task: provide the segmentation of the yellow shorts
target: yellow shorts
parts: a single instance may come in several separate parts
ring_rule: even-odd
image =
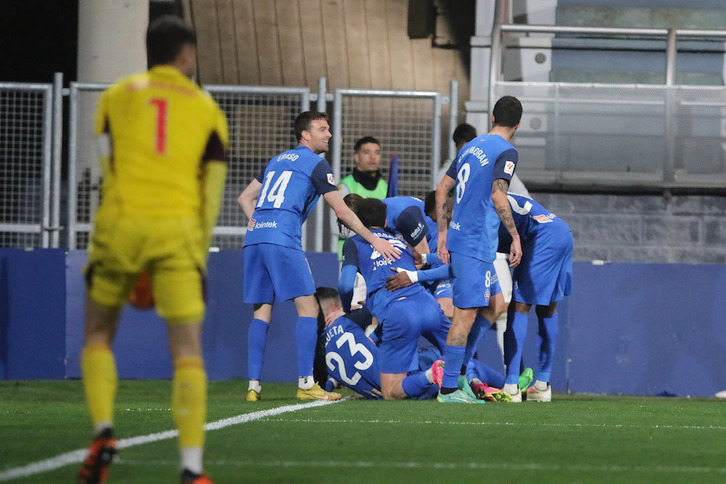
[[[125,304],[140,272],[145,269],[151,276],[154,298],[159,315],[168,321],[177,322],[201,322],[204,314],[204,298],[203,291],[206,268],[207,247],[203,245],[201,224],[198,219],[178,218],[154,218],[126,215],[110,220],[96,220],[88,252],[88,263],[86,274],[88,295],[98,304],[110,307],[119,307]]]

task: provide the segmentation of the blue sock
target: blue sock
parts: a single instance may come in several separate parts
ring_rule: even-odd
[[[481,381],[492,387],[498,388],[502,388],[505,382],[504,376],[492,368],[477,360],[473,359],[467,367],[467,379],[470,380],[474,378],[478,378]]]
[[[491,325],[489,321],[481,315],[477,314],[469,334],[462,364],[467,365],[472,358],[485,334]]]
[[[269,328],[269,324],[262,320],[256,318],[251,321],[248,331],[248,378],[251,380],[260,380],[262,363],[263,364],[267,333]]]
[[[317,338],[317,318],[307,317],[299,317],[297,321],[296,330],[296,339],[298,363],[298,376],[308,376],[313,375],[313,367]]]
[[[444,359],[445,365],[443,379],[441,387],[451,389],[458,389],[458,379],[463,361],[465,350],[465,346],[453,346],[446,344],[444,350]]]
[[[549,383],[554,357],[556,345],[559,333],[559,320],[558,313],[548,317],[538,318],[539,326],[538,332],[540,342],[538,375],[537,380]]]
[[[418,396],[411,399],[416,400],[427,400],[431,399],[436,398],[439,392],[439,388],[437,384],[432,384],[425,392]]]
[[[523,348],[527,330],[528,315],[514,311],[512,311],[513,317],[508,318],[508,325],[504,337],[505,354],[504,358],[506,370],[506,384],[518,384]]]
[[[427,392],[434,384],[429,382],[426,376],[425,372],[418,372],[404,378],[402,385],[403,390],[409,398],[415,398]]]

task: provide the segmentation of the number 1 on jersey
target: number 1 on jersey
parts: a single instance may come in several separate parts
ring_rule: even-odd
[[[155,145],[156,152],[160,154],[166,154],[167,128],[168,100],[164,98],[151,98],[150,103],[156,110],[156,122]]]

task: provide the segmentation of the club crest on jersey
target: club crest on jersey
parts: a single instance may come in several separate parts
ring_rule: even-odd
[[[332,173],[328,173],[327,176],[327,180],[330,184],[335,186],[335,183],[334,178]]]
[[[506,174],[513,175],[514,170],[515,166],[515,163],[511,161],[507,161],[505,164],[504,171]]]
[[[256,220],[253,218],[249,220],[247,228],[247,231],[253,231]]]

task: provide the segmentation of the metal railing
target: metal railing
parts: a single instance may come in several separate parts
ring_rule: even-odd
[[[551,188],[576,187],[642,187],[668,190],[676,188],[726,190],[726,126],[722,123],[726,110],[726,87],[675,85],[678,39],[726,40],[726,30],[583,27],[503,24],[500,10],[493,30],[489,93],[490,109],[499,97],[506,94],[516,95],[522,102],[526,115],[514,141],[521,153],[518,173],[526,182]],[[614,38],[665,40],[665,83],[661,85],[503,81],[502,60],[507,34],[560,34]]]
[[[312,101],[317,101],[316,110],[326,111],[327,102],[337,100],[335,105],[332,165],[339,182],[342,152],[349,157],[355,138],[371,134],[381,139],[385,150],[400,154],[401,194],[422,196],[436,184],[442,144],[441,107],[450,99],[434,91],[338,90],[335,98],[327,92],[326,80],[321,77],[317,94],[303,87],[205,86],[227,116],[230,134],[228,171],[223,202],[213,244],[220,248],[241,248],[248,221],[236,202],[238,195],[273,155],[296,146],[292,122],[300,112],[310,109]],[[87,248],[94,215],[100,203],[102,176],[96,154],[93,125],[99,95],[111,84],[99,83],[71,83],[68,89],[62,89],[62,76],[57,74],[53,84],[0,84],[0,153],[3,166],[0,193],[0,247],[67,247],[71,249]],[[303,226],[303,248],[310,251],[336,251],[330,232],[335,219],[321,201]],[[65,199],[61,197],[63,98],[68,97],[68,164]],[[450,130],[454,128],[457,117],[457,82],[452,80]],[[453,157],[453,146],[449,142],[448,159]]]
[[[228,167],[223,201],[217,225],[214,230],[213,245],[220,248],[242,248],[247,221],[237,202],[237,197],[253,177],[264,167],[271,156],[295,145],[293,122],[298,113],[309,109],[311,96],[308,87],[297,87],[217,86],[203,86],[213,97],[227,116],[229,132]],[[70,94],[69,168],[68,247],[81,249],[86,247],[93,217],[99,202],[101,175],[96,159],[91,125],[98,97],[107,84],[93,84],[71,83]]]
[[[60,138],[62,126],[60,105],[55,101],[63,79],[57,74],[54,84],[14,83],[0,83],[0,159],[2,166],[0,177],[0,247],[56,247],[58,243],[60,183]]]

